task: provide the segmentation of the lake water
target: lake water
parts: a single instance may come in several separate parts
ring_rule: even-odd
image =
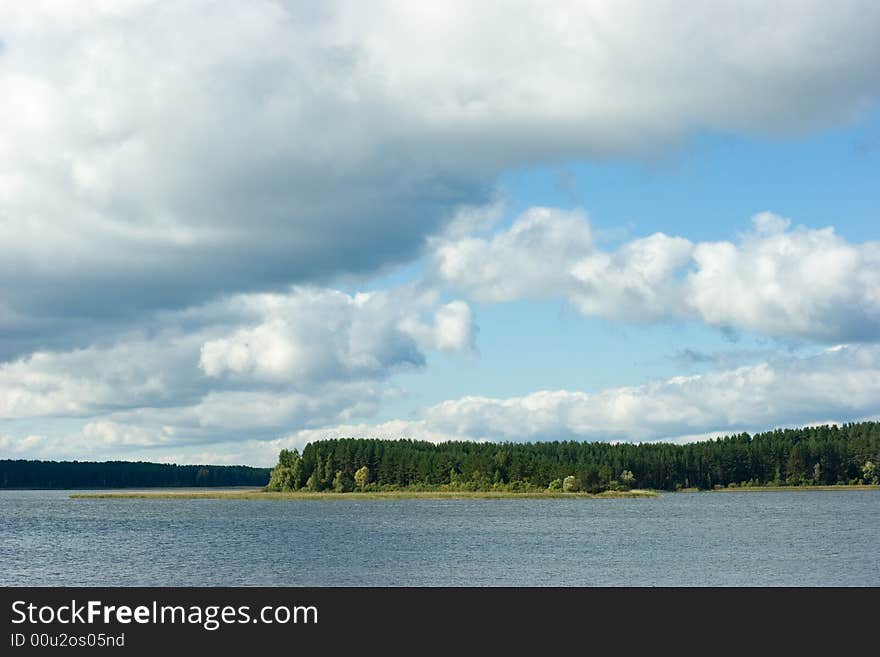
[[[0,585],[187,586],[248,585],[391,585],[395,586],[444,585],[880,585],[880,491],[667,494],[652,500],[344,500],[314,501],[182,500],[70,500],[70,491],[0,491]]]

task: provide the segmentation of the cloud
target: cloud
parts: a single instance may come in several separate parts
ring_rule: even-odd
[[[434,256],[437,274],[442,281],[462,288],[474,299],[481,302],[501,302],[523,297],[542,296],[548,292],[560,291],[567,288],[571,274],[565,264],[579,261],[593,252],[593,244],[585,214],[581,211],[569,211],[547,208],[531,208],[520,216],[509,230],[500,232],[490,238],[466,238],[439,245]]]
[[[614,252],[602,251],[594,240],[587,215],[583,211],[539,207],[529,209],[516,219],[509,229],[488,237],[468,237],[440,242],[433,257],[433,276],[443,284],[454,286],[478,302],[495,303],[525,298],[561,297],[566,299],[586,315],[598,315],[615,319],[643,321],[684,315],[685,294],[679,282],[681,269],[690,262],[693,246],[688,240],[659,233],[629,242]]]
[[[525,298],[564,298],[585,315],[636,322],[696,319],[724,330],[747,330],[772,336],[829,342],[848,341],[874,341],[880,339],[880,242],[848,243],[831,229],[790,228],[790,220],[768,212],[753,216],[753,229],[734,241],[696,243],[659,233],[624,243],[615,251],[604,251],[593,241],[587,216],[583,212],[534,207],[517,218],[509,229],[488,237],[469,237],[448,240],[437,246],[431,276],[480,302],[493,303]]]
[[[691,257],[692,245],[687,239],[656,233],[650,236],[626,243],[618,251],[609,254],[598,251],[575,263],[572,268],[573,292],[570,299],[585,316],[599,314],[617,319],[645,320],[679,316],[684,312],[682,295],[676,283],[676,275]]]
[[[0,419],[55,416],[84,417],[97,413],[136,406],[162,406],[172,402],[183,403],[194,398],[190,378],[181,368],[198,348],[198,336],[163,335],[153,340],[130,336],[116,344],[104,347],[93,346],[68,352],[37,352],[19,360],[0,364]]]
[[[558,390],[537,391],[520,397],[498,398],[467,396],[423,408],[407,419],[393,419],[375,424],[351,420],[375,412],[388,393],[368,383],[334,385],[309,395],[278,391],[255,392],[215,391],[188,408],[140,408],[91,419],[81,430],[55,435],[0,436],[0,450],[21,457],[82,458],[144,458],[161,461],[271,464],[280,448],[303,447],[307,442],[336,437],[408,438],[436,442],[451,440],[529,441],[567,439],[615,441],[694,440],[732,432],[764,430],[773,427],[877,417],[880,410],[880,347],[875,345],[841,345],[806,356],[775,357],[757,364],[593,392]],[[368,412],[355,406],[372,402],[376,405]]]
[[[789,229],[790,221],[770,213],[762,213],[753,218],[755,229],[735,245],[729,242],[704,243],[696,246],[693,254],[695,269],[688,274],[687,291],[689,302],[702,319],[711,325],[752,330],[771,335],[786,335],[827,341],[880,339],[880,243],[851,244],[835,234],[833,228],[814,230],[803,228]]]
[[[229,292],[278,291],[291,283],[323,283],[342,273],[364,273],[409,260],[460,206],[489,202],[497,174],[512,168],[561,159],[648,156],[676,145],[696,129],[780,134],[816,129],[855,119],[876,99],[880,84],[880,47],[876,32],[880,9],[874,2],[794,3],[786,10],[761,4],[715,3],[682,11],[679,3],[516,3],[454,3],[430,10],[401,3],[199,1],[173,4],[140,0],[131,2],[5,3],[0,11],[3,45],[0,88],[5,110],[0,127],[0,278],[5,285],[0,329],[17,337],[7,349],[29,350],[87,338],[90,328],[120,317],[133,322],[146,311],[197,306]]]
[[[380,404],[399,393],[387,380],[393,373],[424,366],[427,351],[471,352],[475,328],[470,308],[462,301],[443,302],[435,292],[420,292],[410,285],[353,295],[330,289],[297,286],[282,294],[241,295],[168,317],[160,330],[118,336],[117,342],[65,352],[40,352],[0,365],[0,420],[9,423],[30,418],[72,418],[85,425],[72,445],[94,444],[95,448],[149,447],[272,437],[290,429],[321,426],[375,414]]]
[[[582,212],[537,207],[500,232],[496,180],[506,170],[573,159],[650,158],[682,144],[697,130],[780,135],[819,130],[858,119],[880,94],[879,6],[870,2],[796,3],[786,9],[730,2],[681,11],[680,3],[449,3],[429,9],[398,3],[199,0],[175,4],[144,0],[95,2],[0,5],[0,98],[0,288],[0,447],[55,452],[227,459],[292,432],[360,424],[397,392],[388,382],[398,372],[423,367],[429,352],[475,352],[476,324],[466,297],[489,303],[544,295],[564,298],[585,314],[639,322],[693,317],[722,328],[825,341],[873,340],[880,324],[877,244],[850,244],[830,231],[792,228],[776,216],[760,215],[754,231],[733,242],[701,243],[658,233],[603,251]],[[430,280],[410,288],[351,294],[332,289],[416,258],[433,251]],[[578,427],[580,396],[532,398],[536,415],[518,420]],[[459,427],[442,415],[412,419],[409,428],[430,439],[480,430],[476,418]],[[479,405],[461,403],[462,419]],[[34,432],[32,418],[52,429]]]
[[[139,435],[145,429],[151,431],[152,441],[163,435],[174,436],[174,446],[200,445],[206,443],[236,442],[250,438],[270,439],[290,427],[312,427],[347,421],[354,417],[375,415],[380,403],[396,396],[395,388],[370,381],[351,382],[316,385],[305,392],[284,388],[261,390],[208,390],[195,403],[173,407],[134,407],[91,420],[89,423],[107,421],[122,435],[131,432]],[[153,445],[151,441],[141,446]]]
[[[241,298],[243,303],[260,314],[259,324],[238,329],[230,335],[207,341],[201,347],[199,367],[209,377],[227,376],[241,380],[286,382],[295,387],[308,387],[316,382],[384,377],[397,370],[423,366],[425,362],[424,349],[455,352],[471,349],[473,345],[473,321],[470,309],[463,301],[455,301],[432,308],[433,296],[414,298],[409,288],[403,291],[381,291],[351,295],[331,290],[311,288],[299,288],[287,295],[253,295]],[[434,323],[425,322],[423,308],[434,309]]]
[[[758,364],[691,376],[680,376],[636,386],[612,388],[592,393],[562,390],[538,391],[521,397],[495,398],[472,396],[451,400],[423,409],[411,420],[395,420],[375,425],[346,425],[296,432],[287,438],[285,445],[300,446],[317,439],[346,436],[395,438],[404,437],[433,441],[458,440],[527,441],[569,439],[615,441],[689,440],[731,432],[765,430],[770,427],[796,425],[836,418],[840,421],[872,416],[880,412],[880,346],[838,346],[809,356],[776,358]]]

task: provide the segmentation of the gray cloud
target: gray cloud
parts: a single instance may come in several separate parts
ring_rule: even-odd
[[[71,446],[82,447],[93,439],[95,449],[178,447],[251,438],[272,438],[292,428],[321,426],[375,414],[380,403],[400,394],[387,380],[394,373],[424,368],[427,351],[462,353],[473,351],[475,327],[470,309],[463,301],[446,302],[436,293],[404,285],[389,289],[352,295],[325,288],[295,287],[282,294],[243,294],[166,317],[159,330],[125,334],[112,343],[67,351],[40,351],[0,365],[0,430],[27,419],[75,420],[85,427],[71,439]]]
[[[511,167],[574,157],[642,156],[668,148],[694,129],[779,133],[808,130],[856,118],[877,95],[880,78],[880,7],[868,2],[774,4],[713,3],[709,5],[602,3],[465,3],[437,13],[399,3],[195,2],[172,4],[144,0],[130,3],[77,3],[63,7],[8,2],[0,11],[4,47],[0,83],[4,105],[0,133],[0,329],[5,337],[3,359],[41,347],[83,346],[92,325],[121,327],[148,312],[193,306],[230,292],[279,290],[291,282],[321,282],[343,273],[365,273],[413,257],[459,206],[489,201],[495,175]]]
[[[802,133],[858,119],[880,93],[880,6],[872,2],[720,3],[683,7],[675,2],[452,3],[433,11],[407,3],[193,1],[185,3],[133,2],[0,5],[0,390],[0,449],[18,454],[141,456],[224,461],[250,447],[278,449],[280,433],[354,424],[398,392],[387,381],[395,372],[422,367],[428,351],[472,351],[475,329],[470,307],[424,288],[351,295],[329,289],[343,277],[364,277],[438,248],[443,281],[487,302],[548,293],[566,297],[584,313],[642,322],[697,315],[715,327],[821,340],[872,339],[878,323],[877,245],[851,245],[829,231],[773,230],[736,243],[699,244],[659,234],[632,241],[611,254],[596,249],[582,213],[536,210],[507,232],[480,238],[499,216],[494,187],[499,172],[574,158],[643,158],[674,148],[696,130],[776,134]],[[539,430],[583,428],[580,393],[537,396],[515,404],[450,402],[413,421],[423,436],[481,435],[495,409],[506,408],[518,419],[534,401]],[[655,423],[656,431],[688,431],[720,419],[707,411],[707,421]],[[9,428],[31,418],[56,427],[52,436]],[[797,267],[803,258],[821,261],[821,281]],[[457,426],[441,408],[452,409],[471,424]],[[728,289],[740,290],[735,304],[718,303]],[[392,433],[410,425],[397,421],[384,427]],[[83,426],[65,433],[68,420]]]

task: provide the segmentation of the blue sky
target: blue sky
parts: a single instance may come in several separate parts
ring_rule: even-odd
[[[524,0],[516,13],[503,4],[450,2],[442,12],[425,13],[405,4],[328,2],[320,15],[297,0],[170,4],[148,1],[112,8],[98,4],[0,8],[0,92],[7,101],[0,131],[0,458],[146,459],[160,461],[271,464],[278,450],[333,436],[409,437],[428,440],[692,440],[729,432],[880,416],[880,245],[877,219],[880,160],[880,12],[876,3],[723,4],[566,2],[551,6]]]
[[[609,246],[656,230],[697,240],[729,240],[750,229],[750,216],[768,209],[813,229],[833,226],[839,234],[854,242],[878,239],[877,209],[880,205],[880,116],[874,112],[846,126],[810,134],[779,137],[748,137],[703,133],[657,161],[568,162],[507,172],[499,177],[499,189],[506,202],[504,226],[520,213],[536,205],[586,208],[593,225]],[[412,408],[470,394],[493,396],[524,395],[533,390],[562,388],[594,391],[707,370],[712,364],[686,357],[690,351],[703,355],[722,354],[728,361],[758,362],[772,352],[805,353],[815,345],[742,331],[732,335],[693,321],[637,325],[581,316],[562,299],[478,306],[479,357],[461,358],[435,354],[429,358],[429,377],[418,371],[398,378],[409,396],[383,410],[387,419],[410,412]],[[418,276],[418,268],[410,266],[396,280]]]
[[[628,229],[632,234],[646,234],[656,231],[684,235],[693,240],[726,240],[749,228],[749,217],[766,209],[790,218],[796,223],[815,228],[831,225],[854,242],[877,238],[877,172],[880,161],[880,117],[876,111],[849,125],[812,134],[781,137],[744,137],[735,135],[699,134],[661,160],[649,162],[567,162],[558,165],[505,173],[500,179],[514,213],[534,205],[582,206],[588,210],[596,225],[612,233]]]

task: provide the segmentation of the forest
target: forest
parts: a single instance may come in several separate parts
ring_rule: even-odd
[[[662,443],[618,443],[563,441],[527,443],[454,442],[434,443],[415,441],[347,438],[317,441],[306,445],[301,455],[297,450],[282,450],[269,481],[268,490],[352,491],[423,490],[520,491],[553,490],[595,492],[641,488],[671,491],[685,489],[711,489],[720,487],[795,486],[880,483],[880,421],[770,431],[754,435],[743,433],[712,440],[684,444]]]
[[[543,490],[598,492],[639,488],[660,490],[711,489],[719,487],[790,486],[854,484],[880,484],[880,421],[770,431],[753,435],[742,433],[712,440],[684,444],[562,441],[526,443],[461,442],[432,443],[419,441],[346,438],[317,441],[306,445],[301,454],[296,450],[282,450],[275,469],[241,466],[185,465],[116,461],[104,462],[0,460],[0,488],[91,488],[265,486],[272,491],[371,491],[424,490],[533,492]]]
[[[117,461],[103,462],[16,460],[0,460],[0,488],[82,489],[101,488],[155,487],[250,486],[264,486],[269,477],[270,469],[241,466],[185,465]]]

